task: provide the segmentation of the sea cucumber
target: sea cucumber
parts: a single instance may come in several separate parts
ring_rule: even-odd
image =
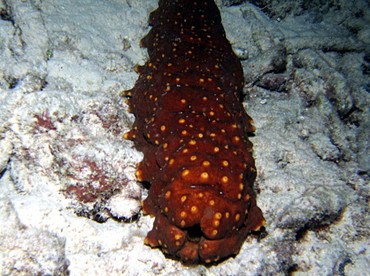
[[[186,263],[215,263],[238,253],[249,232],[259,230],[265,223],[261,210],[257,207],[253,185],[256,175],[255,163],[251,154],[252,146],[247,135],[255,129],[240,100],[244,83],[242,67],[226,37],[219,10],[213,0],[160,0],[158,8],[150,14],[149,23],[152,27],[149,33],[142,39],[141,44],[148,50],[149,59],[144,66],[138,67],[139,77],[133,89],[123,92],[128,98],[129,109],[135,116],[135,121],[131,130],[123,137],[133,140],[136,148],[144,153],[144,159],[139,165],[136,173],[137,179],[150,185],[149,194],[143,203],[143,212],[155,217],[153,228],[146,237],[145,243],[153,247],[159,247],[166,255],[180,260]]]

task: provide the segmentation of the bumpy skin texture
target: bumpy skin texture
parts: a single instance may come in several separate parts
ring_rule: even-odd
[[[141,73],[133,89],[125,91],[131,111],[136,117],[133,129],[124,136],[134,141],[136,148],[144,153],[144,160],[140,163],[136,173],[138,180],[150,183],[149,195],[143,204],[144,213],[155,216],[154,228],[149,232],[145,241],[149,246],[161,248],[163,252],[184,262],[201,263],[216,262],[238,253],[247,235],[264,225],[264,220],[261,210],[257,207],[253,185],[256,175],[254,161],[251,155],[252,145],[246,133],[254,131],[250,118],[246,113],[239,99],[243,85],[243,74],[241,65],[225,35],[219,11],[213,0],[160,0],[158,9],[151,13],[149,23],[153,27],[142,41],[142,46],[148,49],[149,61],[137,70]]]

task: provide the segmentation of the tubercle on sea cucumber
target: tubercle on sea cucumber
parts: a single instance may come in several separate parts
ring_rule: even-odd
[[[152,29],[142,40],[141,44],[148,49],[149,59],[145,65],[137,68],[140,75],[134,87],[123,94],[129,97],[128,102],[131,111],[136,117],[132,129],[123,137],[133,140],[136,148],[144,153],[144,159],[138,166],[136,174],[138,180],[150,183],[149,195],[142,204],[144,213],[155,217],[153,228],[146,237],[145,243],[153,247],[158,247],[167,255],[187,263],[214,263],[237,254],[247,236],[250,232],[259,230],[265,223],[261,210],[257,207],[253,185],[256,175],[254,160],[251,154],[252,146],[247,134],[255,129],[240,100],[244,82],[241,64],[233,52],[222,25],[220,13],[213,0],[160,0],[158,8],[151,13],[149,20]]]

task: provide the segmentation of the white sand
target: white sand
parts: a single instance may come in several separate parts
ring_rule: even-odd
[[[361,0],[350,4],[339,0],[342,9],[328,11],[323,19],[314,21],[314,13],[287,17],[277,20],[271,19],[258,8],[248,3],[229,7],[220,6],[227,35],[237,53],[241,56],[247,82],[245,104],[247,112],[253,117],[257,130],[252,139],[258,172],[256,184],[258,204],[265,214],[267,236],[261,240],[248,238],[238,255],[216,266],[185,267],[181,263],[165,258],[161,252],[145,246],[143,241],[152,224],[152,219],[140,216],[140,202],[147,192],[134,180],[135,167],[143,156],[121,137],[129,128],[134,119],[118,92],[133,87],[137,76],[133,69],[135,64],[144,64],[147,54],[138,44],[148,30],[147,17],[157,7],[157,1],[85,0],[32,1],[6,0],[0,3],[3,19],[0,24],[0,275],[152,275],[284,275],[295,270],[295,275],[369,275],[369,214],[368,205],[369,185],[366,179],[370,164],[368,147],[369,129],[369,70],[364,59],[370,44],[369,8]],[[83,203],[77,199],[92,199]]]

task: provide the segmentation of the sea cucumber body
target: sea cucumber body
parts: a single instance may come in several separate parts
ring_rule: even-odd
[[[150,184],[149,194],[143,205],[144,212],[155,217],[153,228],[147,235],[146,243],[153,247],[160,247],[164,253],[185,262],[204,263],[216,262],[238,253],[247,235],[265,224],[261,210],[257,207],[253,185],[256,175],[254,160],[251,154],[252,144],[248,139],[248,133],[254,131],[252,120],[246,113],[240,100],[243,83],[243,72],[240,62],[233,52],[222,25],[219,11],[213,0],[160,0],[158,9],[150,14],[149,24],[153,27],[142,41],[142,46],[148,49],[149,59],[145,65],[138,68],[140,75],[133,89],[125,92],[129,99],[130,110],[136,117],[132,130],[126,134],[126,138],[133,140],[137,149],[144,153],[144,160],[139,164],[136,175],[139,181],[144,181]]]

